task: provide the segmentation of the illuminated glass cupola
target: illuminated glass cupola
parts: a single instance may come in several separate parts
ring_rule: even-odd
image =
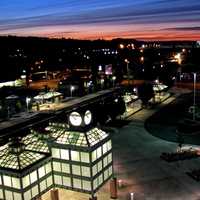
[[[21,138],[20,137],[12,139],[9,143],[5,145],[0,147],[0,199],[7,200],[30,200],[35,199],[50,189],[53,185],[51,162],[49,162],[50,158],[51,158],[49,149],[46,143],[40,140],[33,132],[25,137]]]
[[[92,115],[91,111],[87,110],[84,112],[78,112],[74,111],[70,113],[68,119],[69,121],[68,126],[64,123],[58,123],[52,122],[46,127],[46,131],[48,131],[51,139],[51,144],[50,142],[52,156],[53,168],[53,178],[55,186],[82,192],[88,193],[94,195],[99,188],[112,176],[113,167],[112,156],[112,145],[111,140],[109,134],[108,134],[96,126],[92,126]]]

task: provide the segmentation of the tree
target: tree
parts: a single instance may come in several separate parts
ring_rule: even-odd
[[[138,96],[141,101],[142,101],[142,105],[145,106],[147,106],[150,99],[154,97],[153,85],[149,82],[146,82],[144,83],[138,87]]]

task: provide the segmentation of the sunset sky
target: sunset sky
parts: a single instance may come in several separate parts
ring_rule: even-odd
[[[200,40],[200,0],[25,0],[0,0],[0,35],[36,36],[49,37],[60,37],[82,39],[110,39],[119,37],[149,40]]]

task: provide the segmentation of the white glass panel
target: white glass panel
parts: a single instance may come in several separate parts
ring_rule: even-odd
[[[81,152],[81,162],[84,162],[89,163],[89,153],[83,152]]]
[[[40,185],[40,190],[41,192],[45,190],[47,188],[46,184],[46,180],[45,180],[41,182]]]
[[[80,156],[78,151],[71,151],[71,159],[74,161],[80,161]]]
[[[103,166],[106,167],[108,163],[107,159],[107,155],[103,160]]]
[[[97,164],[95,164],[92,168],[92,173],[94,177],[97,173]]]
[[[106,180],[107,179],[109,175],[107,174],[109,173],[108,170],[108,169],[104,171],[104,180]]]
[[[107,144],[106,142],[103,146],[103,153],[104,155],[107,151]]]
[[[112,147],[112,144],[110,139],[107,143],[107,147],[109,151]]]
[[[44,175],[45,177],[45,170],[44,166],[42,167],[40,167],[38,171],[39,173],[39,178],[43,177]]]
[[[37,181],[37,175],[36,171],[35,171],[31,173],[30,176],[30,182],[33,183],[36,181]]]
[[[39,191],[38,189],[38,185],[37,185],[33,187],[32,190],[32,197],[36,197],[34,196],[38,195]]]
[[[101,147],[97,148],[97,158],[100,158],[102,155]]]
[[[61,164],[58,162],[53,161],[53,167],[54,171],[58,171],[61,172]]]
[[[100,161],[97,163],[98,167],[98,171],[99,173],[102,169],[102,161]]]
[[[12,177],[3,175],[4,186],[5,185],[11,187],[12,185],[11,178]]]
[[[45,167],[46,169],[46,174],[47,174],[52,171],[51,166],[51,164],[49,162],[48,165],[47,163]]]
[[[73,184],[74,188],[82,189],[81,188],[81,180],[79,179],[73,178]]]
[[[31,193],[29,189],[28,191],[24,193],[24,199],[26,200],[30,200],[31,198]]]
[[[63,177],[63,185],[65,186],[67,186],[71,187],[71,178],[67,177]]]
[[[112,154],[111,152],[108,156],[108,163],[112,162]]]
[[[60,151],[61,155],[61,159],[69,160],[69,150],[61,149]]]
[[[58,175],[54,175],[54,180],[56,185],[57,184],[62,185],[62,177]]]
[[[22,200],[22,197],[20,193],[13,192],[14,198],[14,200]]]
[[[110,166],[109,169],[109,176],[112,175],[112,166]]]
[[[13,200],[13,197],[12,192],[11,192],[7,190],[5,190],[5,196],[6,200]]]
[[[49,187],[53,184],[52,177],[53,176],[51,176],[47,178],[47,187]]]
[[[22,181],[23,183],[23,188],[24,188],[30,185],[30,181],[29,176],[28,174],[27,176],[23,177]]]
[[[95,149],[92,153],[92,162],[96,160],[97,158],[96,154],[96,150]]]
[[[76,165],[72,165],[72,174],[79,175],[81,175],[80,166]]]
[[[20,183],[20,182],[19,178],[16,178],[12,177],[12,184],[14,188],[20,189],[21,188]]]
[[[52,157],[56,158],[60,158],[60,149],[54,148],[52,148]]]
[[[87,181],[83,181],[83,189],[86,190],[90,191],[91,189],[91,182]]]
[[[82,172],[82,176],[90,177],[91,176],[90,172],[90,168],[88,167],[82,166],[81,168]]]
[[[3,191],[4,190],[0,189],[0,199],[1,199],[5,198],[3,196]]]
[[[102,184],[103,180],[103,175],[101,175],[103,174],[99,175],[98,179],[99,181],[98,185]]]
[[[97,177],[93,182],[93,188],[96,189],[97,187],[97,182],[98,184],[97,179]]]
[[[66,173],[70,173],[70,169],[69,164],[65,163],[60,164],[62,165],[62,172]]]

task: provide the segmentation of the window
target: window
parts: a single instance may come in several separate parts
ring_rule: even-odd
[[[37,185],[33,187],[32,190],[32,197],[36,197],[34,196],[38,195],[39,191],[38,190],[38,185]]]
[[[80,156],[78,151],[71,151],[71,159],[74,161],[80,161]]]
[[[109,176],[109,170],[108,169],[104,171],[104,180],[107,180]]]
[[[51,166],[51,164],[49,163],[45,165],[46,173],[47,174],[51,172],[52,171]]]
[[[11,177],[9,176],[3,175],[4,186],[5,185],[11,187],[12,187]]]
[[[43,180],[40,184],[40,190],[41,192],[45,190],[47,188],[46,181],[47,180]]]
[[[99,173],[102,169],[102,161],[99,161],[97,164],[98,171]]]
[[[108,161],[107,156],[103,159],[103,165],[105,168],[108,164]]]
[[[92,173],[94,177],[97,173],[97,164],[95,164],[92,168]]]
[[[11,191],[5,190],[5,196],[6,200],[13,200],[13,196]]]
[[[40,167],[38,170],[39,174],[39,178],[43,177],[44,175],[45,177],[45,168],[44,167]]]
[[[90,168],[89,167],[81,166],[82,176],[90,177],[91,176],[90,172]]]
[[[79,175],[81,175],[80,166],[76,165],[72,165],[72,174]]]
[[[61,164],[58,162],[53,161],[53,170],[56,171],[61,172]]]
[[[89,163],[90,162],[89,159],[89,153],[83,152],[81,152],[81,162],[84,162]]]
[[[65,163],[63,163],[61,164],[62,168],[62,172],[66,173],[70,173],[70,169],[69,164]]]
[[[52,181],[52,176],[51,176],[46,179],[47,181],[47,187],[48,187],[52,186],[53,182]]]
[[[89,191],[91,190],[91,183],[88,181],[84,181],[83,179],[82,183],[83,181],[83,189]]]
[[[109,169],[109,176],[113,175],[112,174],[112,166],[110,166]]]
[[[0,199],[1,199],[5,198],[3,196],[3,191],[4,190],[0,189]]]
[[[62,180],[61,176],[57,175],[54,175],[54,178],[55,184],[62,185]]]
[[[36,171],[35,171],[31,173],[30,176],[30,182],[33,183],[36,181],[37,181],[37,175]]]
[[[25,188],[30,185],[30,182],[29,175],[26,175],[26,176],[22,178],[23,186],[23,188]]]
[[[92,153],[92,162],[94,162],[97,158],[96,151],[95,149]]]
[[[81,180],[79,179],[73,178],[73,184],[74,188],[82,189],[80,188],[82,188],[81,185]]]
[[[69,177],[63,177],[63,185],[66,186],[71,187],[71,178]]]
[[[98,148],[97,149],[97,159],[101,157],[102,155],[102,148],[100,147]]]
[[[69,151],[64,149],[61,149],[60,151],[61,155],[61,159],[68,160],[69,160]]]
[[[55,148],[52,148],[52,157],[56,158],[60,158],[60,150]]]
[[[24,193],[24,199],[26,200],[30,200],[31,198],[31,191],[29,189],[28,191]]]

